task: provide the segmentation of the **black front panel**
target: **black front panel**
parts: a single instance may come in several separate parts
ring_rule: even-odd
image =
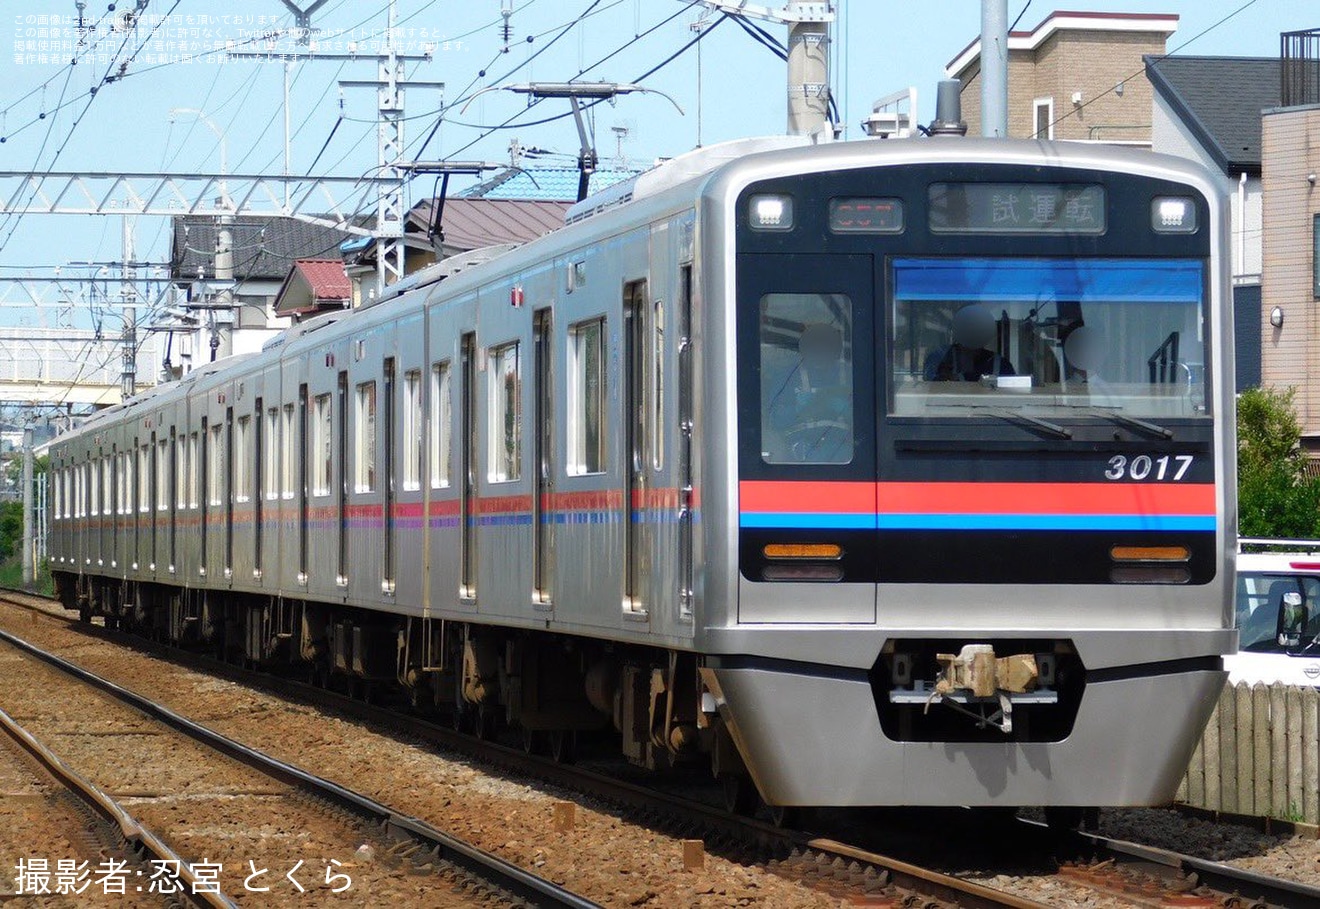
[[[1194,189],[1166,181],[1072,169],[940,164],[803,175],[756,183],[739,197],[737,234],[740,547],[741,574],[751,581],[788,581],[1127,584],[1206,584],[1215,577],[1217,509],[1208,312],[1209,208]],[[1040,183],[1033,200],[1074,197],[1106,206],[1085,231],[949,232],[947,213],[930,230],[932,188],[980,181],[1013,187]],[[994,325],[981,358],[955,352],[944,369],[931,346],[898,346],[920,335],[958,329],[958,308],[967,309],[981,280]],[[1192,199],[1194,232],[1155,233],[1151,226],[1161,198]],[[949,303],[927,290],[926,262],[951,273]],[[1125,343],[1131,352],[1107,385],[1100,365]],[[1102,349],[1081,344],[1085,326]],[[896,276],[917,274],[900,289]],[[979,228],[988,214],[964,222]]]

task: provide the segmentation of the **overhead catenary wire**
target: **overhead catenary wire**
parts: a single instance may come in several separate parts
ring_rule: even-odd
[[[103,38],[98,38],[80,51],[62,68],[54,73],[45,80],[4,107],[0,109],[0,118],[6,115],[13,109],[57,80],[62,74],[76,66],[80,59],[94,52],[97,46],[105,39],[111,37],[112,32],[107,30]],[[101,25],[114,10],[113,3],[91,26],[80,26],[84,35],[98,33]]]
[[[116,62],[128,44],[131,36],[127,34],[112,58],[98,85],[89,90],[87,101],[82,110],[72,123],[62,143],[56,150],[44,173],[39,176],[26,201],[16,214],[8,213],[3,221],[0,221],[0,231],[7,225],[10,230],[0,242],[0,253],[7,246],[50,172],[69,143],[95,99],[97,89],[115,81],[116,77],[112,73],[116,68],[122,73],[137,55],[136,50],[121,62]],[[148,40],[182,1],[175,0],[169,11],[159,20],[148,35]],[[32,169],[35,174],[40,168],[39,157]],[[138,8],[144,9],[148,1]],[[43,142],[42,152],[45,146]]]
[[[503,123],[494,125],[480,125],[451,120],[446,121],[457,125],[484,130],[483,134],[446,156],[446,160],[455,157],[485,138],[495,131],[512,128],[523,128],[558,121],[574,115],[571,111],[534,121],[512,122],[517,118],[541,102],[534,101],[521,111],[506,119]],[[721,19],[705,29],[658,65],[632,81],[636,84],[666,65],[688,50],[710,32]],[[623,46],[629,46],[694,7],[699,0],[693,0],[676,12],[641,35],[636,36]],[[594,69],[624,49],[620,48],[582,70],[568,81],[571,82]],[[598,100],[581,105],[584,110],[594,107],[602,101]]]

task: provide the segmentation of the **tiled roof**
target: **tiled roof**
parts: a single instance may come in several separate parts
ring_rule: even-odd
[[[235,279],[283,280],[296,260],[337,254],[339,244],[353,235],[342,231],[310,224],[290,218],[250,218],[238,217],[231,226]],[[220,226],[215,216],[180,216],[173,219],[172,229],[171,276],[177,279],[195,278],[200,268],[208,278],[214,275],[214,256]]]
[[[310,288],[312,295],[318,300],[341,300],[350,299],[352,292],[351,283],[344,269],[342,260],[336,259],[307,259],[295,262],[295,268],[302,273]]]
[[[470,250],[503,243],[528,241],[563,226],[569,203],[560,201],[506,200],[487,198],[448,198],[444,203],[442,230],[446,250]],[[434,199],[415,204],[409,214],[410,228],[426,232],[434,216]]]
[[[536,167],[523,169],[509,169],[460,193],[458,197],[534,201],[577,201],[579,174],[577,167],[556,168]],[[637,175],[637,170],[598,170],[592,173],[589,183],[589,192],[594,193]]]
[[[1145,60],[1147,77],[1157,93],[1183,122],[1225,173],[1232,175],[1243,172],[1258,176],[1261,172],[1261,111],[1281,104],[1281,64],[1278,58],[1175,56],[1161,58],[1146,56]]]
[[[274,300],[276,314],[280,316],[311,313],[347,305],[352,299],[352,287],[341,260],[321,259],[304,259],[296,261],[288,271]]]

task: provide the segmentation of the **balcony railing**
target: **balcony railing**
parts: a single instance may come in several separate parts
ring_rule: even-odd
[[[1320,28],[1300,31],[1281,33],[1281,102],[1284,107],[1320,104]]]

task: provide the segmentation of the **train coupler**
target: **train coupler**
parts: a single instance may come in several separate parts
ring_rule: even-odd
[[[898,679],[911,685],[889,691],[891,704],[923,704],[923,714],[928,712],[932,704],[943,704],[975,721],[978,728],[994,727],[1007,735],[1013,731],[1013,709],[1016,704],[1053,704],[1058,702],[1057,692],[1050,688],[1054,680],[1054,659],[1052,654],[1020,653],[998,658],[991,644],[967,644],[956,654],[939,653],[935,656],[940,668],[935,681]]]

